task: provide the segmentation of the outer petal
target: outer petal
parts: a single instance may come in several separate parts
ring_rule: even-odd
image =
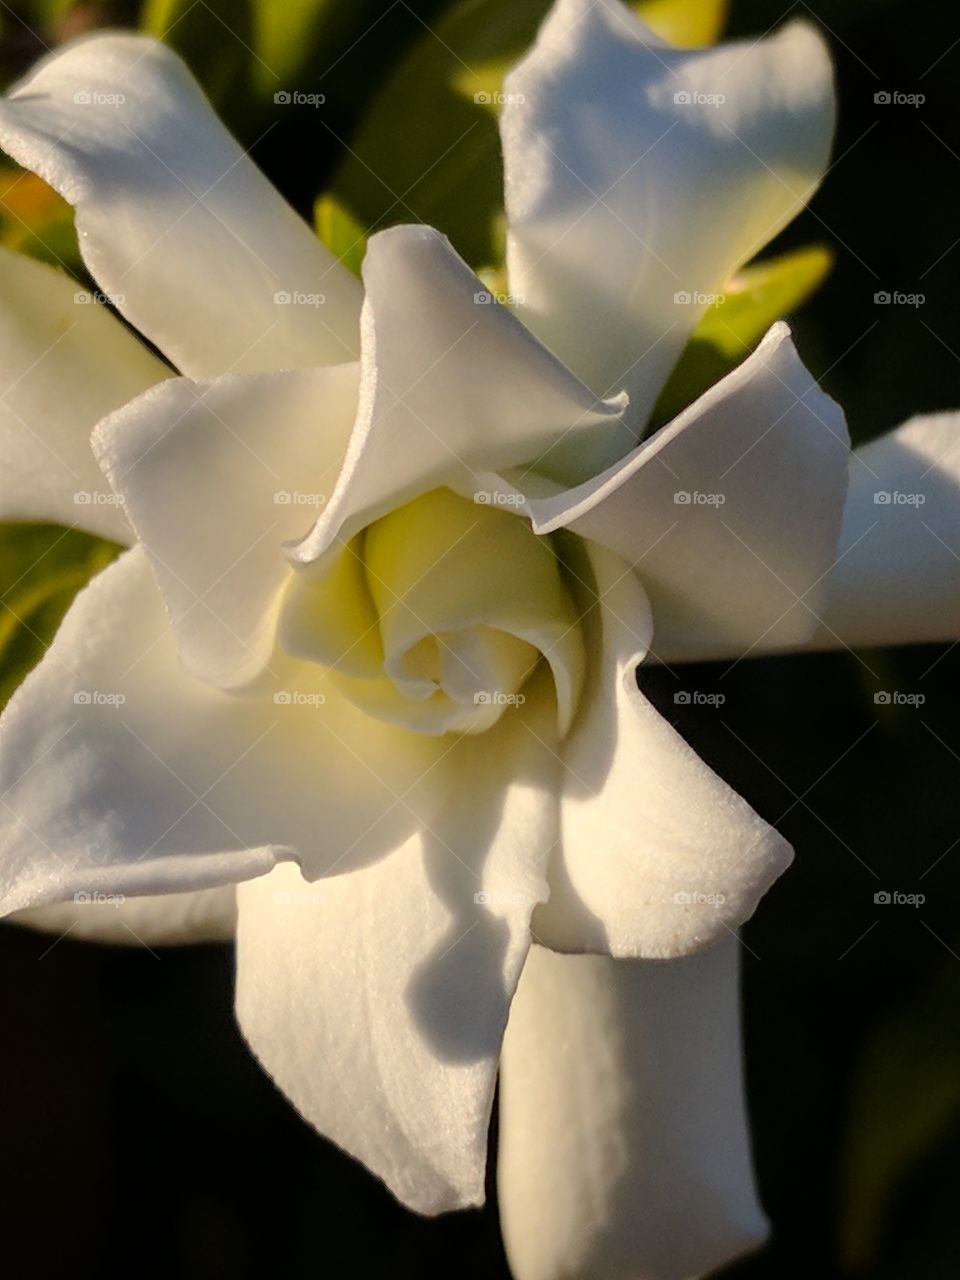
[[[500,1104],[499,1194],[504,1239],[515,1280],[564,1280],[572,1275],[597,1280],[684,1280],[709,1273],[763,1242],[768,1228],[754,1188],[742,1084],[736,940],[732,938],[704,954],[664,964],[614,961],[597,957],[561,957],[536,947],[531,952],[513,1005],[504,1047]]]
[[[366,1164],[409,1207],[427,1214],[482,1203],[488,1122],[507,1011],[528,946],[531,905],[545,896],[544,860],[557,835],[552,725],[555,718],[548,696],[541,708],[532,701],[484,735],[448,743],[446,803],[426,829],[378,866],[308,887],[287,867],[239,891],[238,1014],[243,1031],[265,1067],[310,1123]]]
[[[165,46],[140,36],[109,34],[82,39],[47,57],[0,104],[0,145],[21,164],[37,173],[76,206],[81,249],[88,268],[119,308],[182,372],[198,378],[224,372],[316,365],[354,357],[360,288],[262,176],[218,120],[185,65]]]
[[[372,237],[364,263],[365,300],[362,322],[362,376],[358,419],[337,487],[315,528],[293,552],[304,563],[319,558],[337,536],[348,537],[373,518],[442,483],[476,495],[478,470],[524,463],[567,478],[589,474],[622,454],[631,439],[620,418],[624,400],[601,402],[573,376],[487,291],[442,235],[427,227],[398,227]]]
[[[948,641],[960,638],[960,412],[913,418],[899,428],[857,450],[851,465],[851,486],[845,510],[837,562],[829,580],[822,625],[811,643],[816,647],[888,645],[927,641]]]
[[[229,375],[204,384],[174,379],[120,410],[97,429],[93,446],[150,558],[174,624],[183,661],[193,674],[227,688],[241,684],[260,673],[274,646],[278,597],[291,573],[282,543],[306,532],[335,483],[356,409],[357,365],[267,374]]]
[[[236,892],[232,883],[185,893],[127,898],[122,901],[75,900],[27,910],[12,917],[10,921],[75,940],[132,945],[187,944],[228,941],[234,937],[236,922]]]
[[[510,282],[524,320],[600,395],[625,387],[631,392],[631,418],[639,431],[695,322],[728,277],[782,228],[806,202],[827,165],[834,116],[832,74],[825,46],[810,27],[795,22],[770,39],[690,51],[670,48],[616,0],[558,0],[528,57],[508,76],[501,125],[505,160]]]
[[[685,955],[723,939],[752,914],[761,896],[792,861],[791,847],[736,794],[714,774],[638,690],[636,670],[649,638],[649,609],[631,569],[596,548],[592,555],[597,603],[588,613],[587,654],[594,655],[577,722],[562,748],[564,775],[561,809],[562,842],[550,868],[551,900],[534,913],[534,933],[538,940],[560,951],[587,951],[658,959]]]
[[[45,658],[17,691],[0,720],[0,911],[9,912],[86,893],[156,894],[200,889],[263,874],[279,859],[297,859],[310,877],[353,868],[398,846],[414,826],[413,809],[424,777],[439,757],[436,744],[373,723],[297,668],[277,701],[228,696],[182,673],[145,556],[135,548],[96,578],[76,599]]]
[[[0,520],[49,520],[86,529],[121,542],[130,541],[130,530],[90,451],[90,433],[100,418],[168,374],[164,365],[147,351],[109,312],[67,276],[25,257],[0,249]]]
[[[835,558],[847,481],[848,438],[842,410],[818,388],[796,353],[787,326],[778,322],[746,361],[622,462],[586,484],[552,498],[530,502],[526,508],[541,532],[565,526],[614,549],[634,564],[653,605],[655,654],[662,660],[704,660],[793,647],[813,634]]]

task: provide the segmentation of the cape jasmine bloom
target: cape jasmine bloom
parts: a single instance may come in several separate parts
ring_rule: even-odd
[[[0,106],[1,145],[74,202],[84,261],[115,308],[171,363],[178,377],[99,304],[76,307],[72,282],[34,261],[1,257],[3,516],[82,525],[129,548],[76,599],[50,649],[0,719],[0,882],[5,910],[83,933],[148,939],[237,935],[237,1016],[253,1051],[307,1120],[366,1164],[410,1207],[430,1214],[482,1201],[489,1110],[503,1050],[501,1200],[507,1246],[517,1278],[693,1276],[762,1239],[741,1095],[735,932],[791,858],[788,845],[703,763],[637,689],[638,663],[752,655],[816,644],[954,637],[959,629],[954,421],[921,420],[854,456],[851,473],[844,418],[808,375],[781,323],[740,367],[648,439],[649,413],[708,298],[798,211],[826,169],[833,121],[831,68],[817,36],[801,23],[756,43],[678,52],[611,0],[561,0],[506,87],[503,131],[512,312],[496,304],[442,236],[425,227],[397,227],[370,239],[362,289],[298,220],[219,124],[186,70],[169,49],[132,35],[95,36],[49,56]],[[872,492],[917,483],[929,493],[925,507],[873,504]]]

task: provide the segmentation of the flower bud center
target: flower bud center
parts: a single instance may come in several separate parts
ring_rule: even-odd
[[[283,606],[279,639],[287,653],[328,666],[333,683],[352,701],[374,716],[429,734],[484,731],[512,707],[523,705],[533,672],[545,661],[551,669],[562,728],[572,719],[582,679],[583,651],[577,612],[552,540],[533,533],[527,521],[513,512],[474,503],[445,489],[436,489],[377,519],[324,563],[319,576],[294,575]]]

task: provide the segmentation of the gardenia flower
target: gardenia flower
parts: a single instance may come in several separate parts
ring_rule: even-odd
[[[134,35],[98,35],[52,54],[0,107],[2,146],[74,202],[83,257],[104,294],[180,373],[172,372],[99,304],[75,306],[73,284],[47,267],[3,255],[3,516],[77,523],[130,548],[77,597],[50,649],[0,719],[1,887],[7,912],[67,901],[33,917],[81,933],[183,939],[238,932],[237,1016],[253,1051],[307,1120],[367,1165],[410,1207],[430,1214],[482,1201],[489,1113],[503,1044],[501,1199],[507,1247],[518,1278],[691,1275],[720,1264],[765,1234],[753,1184],[741,1087],[735,932],[791,858],[788,845],[704,764],[638,690],[637,664],[960,634],[956,533],[954,420],[921,420],[855,455],[847,507],[848,442],[841,412],[814,384],[780,323],[737,370],[646,440],[648,415],[707,298],[794,215],[825,171],[833,121],[830,63],[816,35],[798,23],[766,41],[687,53],[668,47],[612,0],[560,0],[531,52],[507,81],[503,117],[512,312],[495,302],[442,236],[425,227],[396,227],[370,239],[362,291],[252,167],[171,51]],[[874,506],[873,491],[922,483],[927,504]],[[125,895],[122,908],[95,905],[98,895]]]

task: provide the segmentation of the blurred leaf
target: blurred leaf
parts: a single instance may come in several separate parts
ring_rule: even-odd
[[[327,194],[317,198],[314,210],[314,225],[317,234],[330,251],[352,272],[359,277],[366,246],[366,238],[362,228],[350,212],[341,205],[334,196]]]
[[[668,421],[739,363],[750,352],[772,323],[794,310],[823,282],[833,262],[829,250],[819,246],[810,246],[747,266],[727,283],[720,302],[707,310],[696,327],[654,410],[651,425],[656,426]]]
[[[183,56],[213,102],[219,105],[230,99],[236,110],[231,114],[243,118],[251,110],[250,61],[254,55],[252,47],[253,33],[249,0],[203,0],[145,0],[141,16],[141,28],[148,33],[166,41]]]
[[[680,48],[694,48],[710,45],[718,40],[725,26],[730,0],[645,0],[634,6],[642,18],[659,34]]]
[[[845,1266],[860,1270],[873,1265],[883,1244],[883,1224],[898,1190],[938,1148],[960,1120],[960,1025],[954,1015],[960,1001],[960,966],[952,955],[939,964],[925,987],[908,1005],[890,1011],[865,1042],[860,1068],[854,1082],[843,1189],[845,1208],[842,1249]]]
[[[77,592],[120,553],[122,548],[113,543],[86,533],[52,524],[0,523],[0,706],[4,705],[24,677],[40,659],[53,638],[63,616]]]
[[[501,262],[495,224],[503,205],[501,153],[495,113],[505,73],[529,48],[552,0],[533,0],[521,6],[502,0],[464,0],[449,10],[419,41],[378,93],[334,180],[333,189],[350,206],[363,226],[371,229],[409,221],[429,222],[445,232],[473,267]],[[633,6],[665,35],[675,36],[681,44],[719,31],[727,5],[717,0],[649,0]]]
[[[10,167],[0,167],[0,243],[6,248],[78,272],[81,266],[72,207],[35,174]]]

